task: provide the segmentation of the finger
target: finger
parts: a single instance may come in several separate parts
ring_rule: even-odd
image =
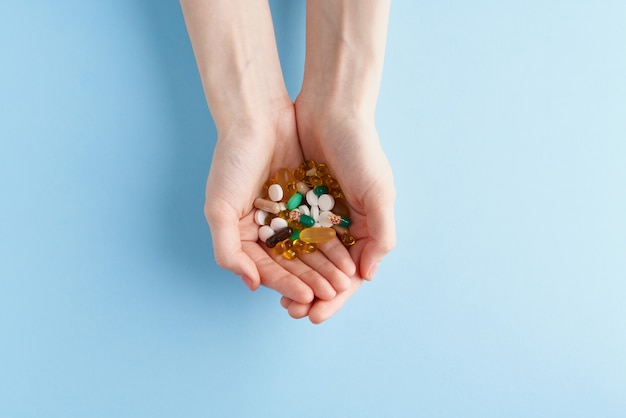
[[[221,267],[231,271],[242,278],[242,279],[251,290],[256,290],[259,286],[261,282],[259,272],[254,262],[242,249],[242,245],[239,228],[239,220],[234,214],[220,214],[219,219],[215,219],[212,214],[207,211],[205,206],[205,214],[210,227],[216,263]]]
[[[316,301],[306,304],[302,304],[294,302],[289,305],[288,312],[291,317],[296,319],[300,319],[305,317],[309,314],[311,307],[315,305]]]
[[[325,256],[320,250],[312,253],[304,253],[299,256],[302,261],[326,279],[337,293],[347,290],[350,285],[350,278]],[[339,244],[346,253],[352,264],[354,267],[354,262],[345,248],[340,244]]]
[[[338,312],[349,298],[356,292],[363,282],[363,280],[357,277],[352,277],[349,289],[344,292],[340,293],[333,299],[329,301],[316,300],[308,311],[308,315],[311,322],[315,324],[319,324],[325,321]],[[290,315],[292,308],[295,312],[298,307],[292,303],[289,307]]]
[[[359,266],[360,274],[365,280],[372,280],[381,261],[395,246],[396,242],[396,236],[395,223],[393,209],[393,203],[384,206],[378,205],[372,210],[368,210],[367,215],[367,224],[369,235],[367,242],[362,252]]]
[[[258,268],[263,285],[276,291],[292,300],[302,303],[310,303],[314,298],[314,294],[312,289],[300,279],[285,269],[269,256],[257,242],[243,242],[243,250],[247,253]]]
[[[346,276],[351,277],[355,275],[356,271],[356,266],[348,251],[340,241],[339,239],[335,239],[317,246],[331,262],[338,268],[345,273]]]
[[[335,297],[337,292],[325,277],[323,276],[317,271],[313,269],[299,258],[288,260],[279,255],[270,249],[266,249],[277,264],[307,284],[313,291],[316,297],[325,300],[329,300]]]
[[[280,300],[280,303],[283,308],[288,309],[289,305],[293,302],[292,300],[284,296],[282,296]]]

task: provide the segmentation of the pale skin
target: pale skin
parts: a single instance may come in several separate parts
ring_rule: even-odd
[[[180,0],[206,96],[217,130],[218,138],[207,183],[205,213],[212,235],[216,262],[239,276],[252,291],[263,285],[282,294],[281,304],[294,319],[308,316],[313,323],[323,322],[337,312],[362,283],[363,279],[372,279],[379,263],[395,244],[395,230],[393,208],[395,193],[391,169],[381,147],[374,123],[374,113],[382,71],[389,1],[375,0],[307,0],[307,46],[303,86],[295,104],[289,98],[282,78],[268,0]],[[352,233],[358,241],[348,252],[338,240],[321,245],[320,251],[292,260],[286,260],[259,244],[252,203],[259,194],[265,180],[282,167],[295,168],[304,159],[326,162],[341,185],[351,209]]]

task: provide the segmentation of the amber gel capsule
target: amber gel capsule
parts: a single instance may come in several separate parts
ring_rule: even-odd
[[[254,202],[254,207],[261,210],[275,214],[278,214],[281,210],[280,204],[266,199],[260,198],[256,198]]]
[[[273,235],[268,238],[267,238],[266,242],[265,242],[268,248],[272,248],[276,246],[276,244],[289,238],[293,232],[291,228],[287,227],[278,231]]]
[[[314,228],[306,228],[300,232],[300,240],[309,243],[320,243],[327,242],[335,238],[336,234],[335,230],[333,228],[321,227]]]

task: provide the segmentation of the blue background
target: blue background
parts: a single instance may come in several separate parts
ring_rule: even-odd
[[[381,266],[376,280],[363,286],[338,315],[320,326],[289,318],[272,290],[249,293],[236,277],[216,267],[202,209],[205,183],[215,137],[179,6],[176,1],[114,0],[97,2],[28,0],[0,4],[0,417],[198,417],[202,416],[333,417],[626,417],[626,26],[625,1],[393,1],[385,68],[376,121],[397,181],[398,245]],[[272,1],[281,59],[290,94],[297,94],[302,77],[304,36],[304,1]]]

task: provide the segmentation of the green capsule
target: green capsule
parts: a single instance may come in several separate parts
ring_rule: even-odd
[[[313,227],[315,223],[315,219],[307,215],[303,214],[301,214],[299,222],[302,224],[308,227]]]
[[[287,205],[287,210],[292,210],[298,207],[302,202],[303,197],[301,193],[296,193],[288,200]]]
[[[290,237],[291,240],[294,241],[299,239],[300,237],[300,230],[298,229],[293,229],[293,231]]]
[[[318,196],[320,196],[329,192],[329,188],[328,187],[324,185],[321,185],[314,188],[314,193]]]

